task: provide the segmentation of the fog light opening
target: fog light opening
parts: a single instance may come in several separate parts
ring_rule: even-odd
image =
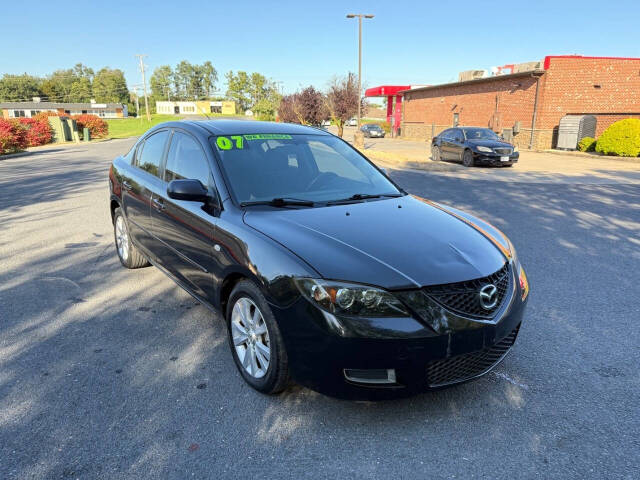
[[[396,384],[396,374],[395,369],[344,369],[344,375],[346,379],[354,383],[375,385]]]

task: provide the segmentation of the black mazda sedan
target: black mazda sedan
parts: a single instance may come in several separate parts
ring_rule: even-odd
[[[469,127],[449,128],[433,138],[431,142],[431,148],[432,160],[436,161],[445,160],[460,161],[465,167],[471,167],[475,165],[511,166],[519,160],[519,154],[515,146],[503,140],[489,128]]]
[[[118,257],[127,269],[155,265],[204,305],[225,315],[230,348],[239,372],[250,385],[261,392],[276,393],[284,390],[291,380],[328,395],[345,398],[377,399],[410,394],[466,381],[486,373],[504,358],[516,340],[529,292],[528,280],[511,243],[497,228],[462,211],[407,194],[357,150],[339,138],[320,129],[296,125],[229,120],[198,122],[169,122],[151,128],[126,155],[114,159],[109,175],[110,205]]]

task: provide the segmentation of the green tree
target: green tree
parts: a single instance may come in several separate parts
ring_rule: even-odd
[[[66,101],[78,103],[88,103],[92,98],[92,86],[89,78],[84,78],[78,78],[71,86],[70,92]]]
[[[73,68],[56,70],[43,81],[41,88],[43,96],[49,101],[56,102],[88,102],[92,95],[92,90],[91,86],[94,74],[94,70],[78,62]]]
[[[193,66],[187,61],[183,59],[176,67],[174,71],[174,76],[173,76],[175,88],[175,93],[178,100],[186,100],[188,99],[193,100],[193,96],[191,93],[191,81],[194,71]]]
[[[245,71],[240,71],[235,74],[231,70],[225,74],[225,76],[227,83],[227,90],[226,94],[229,99],[235,101],[240,111],[246,111],[250,107],[252,102],[251,93],[251,83],[249,75]]]
[[[173,78],[174,74],[172,68],[168,65],[163,65],[154,69],[154,71],[150,79],[151,95],[155,100],[171,100],[172,97],[175,98],[175,96],[172,85],[173,85]]]
[[[217,71],[214,67],[210,61],[206,61],[200,68],[200,72],[202,76],[202,82],[204,93],[207,98],[211,98],[215,94],[216,88],[216,84],[218,79],[218,75]]]
[[[238,71],[235,75],[233,71],[229,71],[225,76],[227,83],[227,97],[235,102],[241,111],[252,110],[262,119],[274,119],[282,97],[278,92],[276,84],[273,80],[267,78],[261,74],[256,72],[249,74],[243,71]]]
[[[117,103],[127,103],[129,97],[129,93],[123,71],[119,69],[112,69],[105,67],[98,71],[93,80],[93,94],[96,101],[100,103],[106,103],[110,102]]]
[[[40,96],[41,92],[40,88],[41,80],[25,73],[26,74],[18,75],[5,74],[0,81],[0,101],[31,101],[32,97],[36,96]]]

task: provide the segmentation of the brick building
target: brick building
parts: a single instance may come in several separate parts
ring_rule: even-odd
[[[402,126],[402,135],[406,137],[427,139],[456,123],[462,126],[486,126],[506,136],[514,135],[512,141],[521,148],[547,149],[555,146],[558,124],[563,116],[569,114],[591,114],[597,117],[596,135],[600,135],[611,123],[624,118],[640,117],[640,58],[587,57],[579,56],[546,56],[543,62],[533,63],[530,70],[408,90],[404,92],[404,106]]]

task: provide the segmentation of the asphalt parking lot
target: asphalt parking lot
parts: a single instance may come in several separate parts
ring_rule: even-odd
[[[34,155],[0,161],[0,479],[189,478],[560,478],[637,479],[640,460],[640,327],[640,180],[606,166],[588,175],[525,174],[514,168],[493,173],[477,168],[461,174],[392,170],[390,175],[409,192],[473,212],[495,224],[512,238],[533,286],[527,315],[514,349],[501,365],[478,381],[403,400],[375,403],[338,401],[296,386],[274,398],[261,395],[246,385],[236,371],[227,343],[223,323],[154,268],[126,271],[117,260],[108,208],[107,171],[111,158],[127,150],[134,140],[117,140],[65,149],[49,147]]]

